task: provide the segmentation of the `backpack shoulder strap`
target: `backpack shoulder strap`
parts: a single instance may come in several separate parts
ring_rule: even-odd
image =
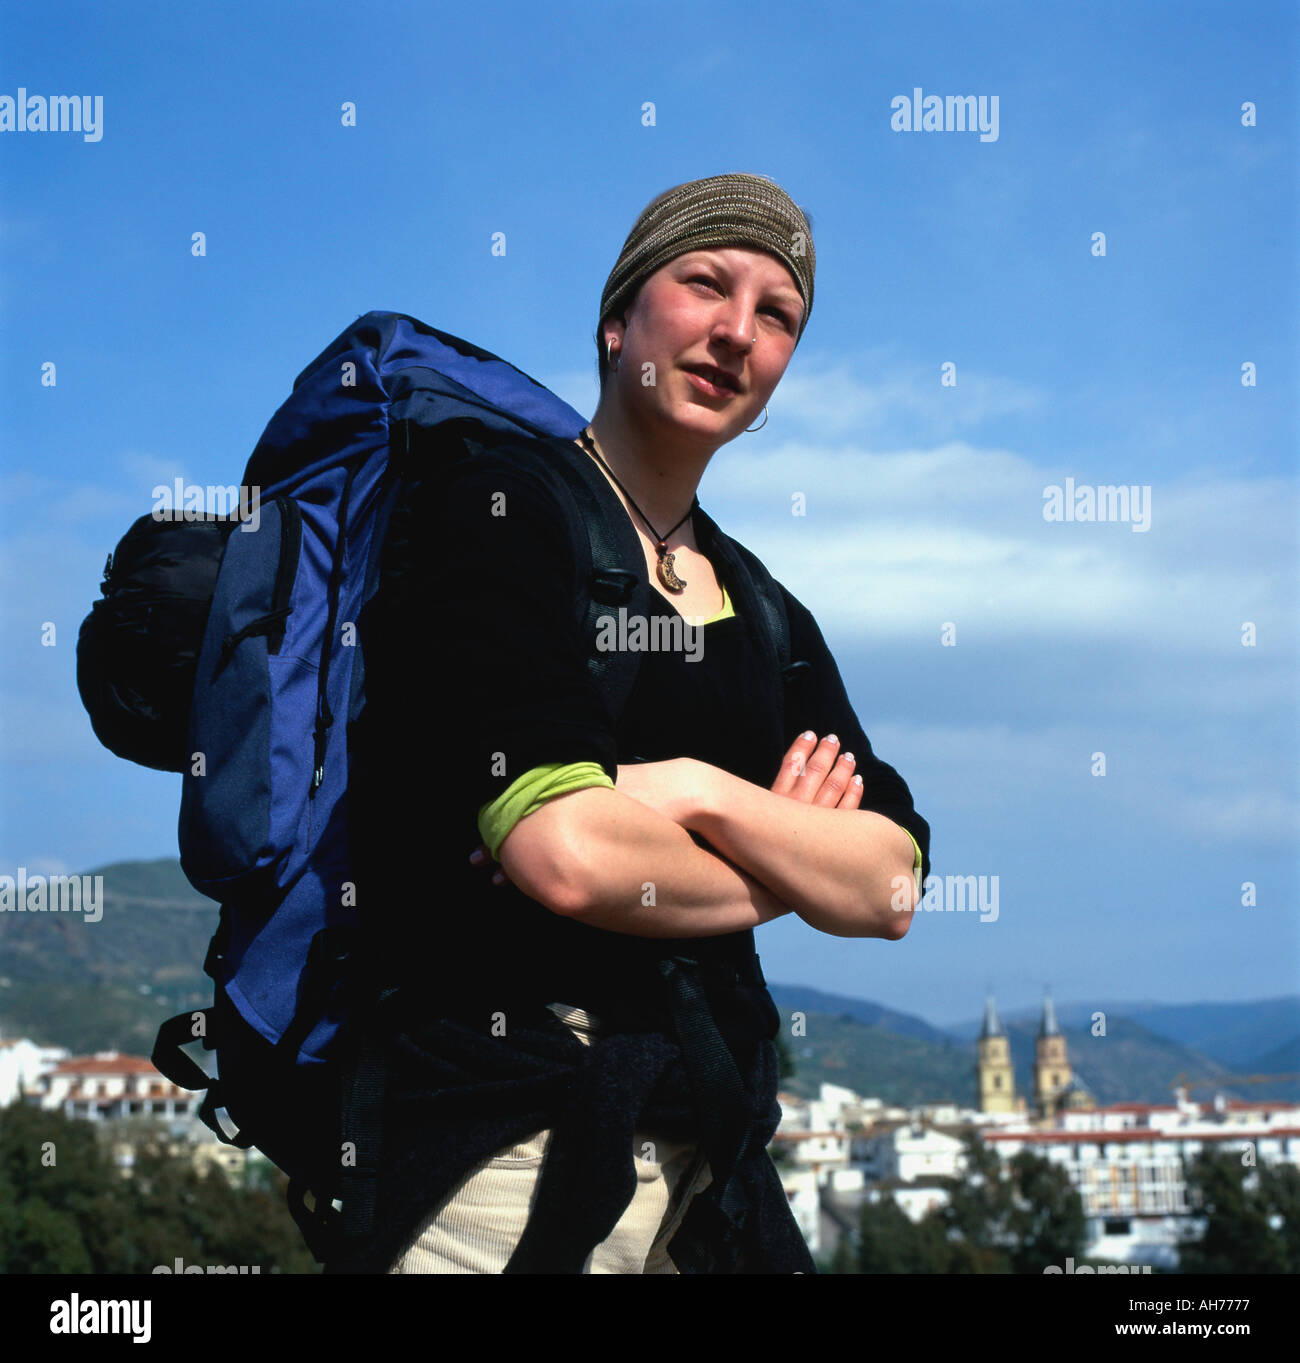
[[[739,611],[750,613],[758,623],[765,649],[785,680],[797,664],[792,664],[790,626],[784,596],[779,585],[756,555],[722,531],[701,507],[694,512],[698,523],[702,522],[712,551],[730,571],[740,598]]]
[[[555,436],[527,446],[530,464],[547,476],[569,516],[570,534],[576,557],[575,615],[588,649],[588,670],[602,696],[610,718],[617,721],[629,698],[640,667],[641,654],[634,650],[600,650],[595,646],[601,619],[612,608],[625,607],[630,615],[649,616],[652,602],[639,541],[621,505],[602,473],[576,445]]]
[[[641,654],[634,650],[599,651],[595,645],[600,619],[611,608],[625,607],[630,615],[649,616],[653,604],[639,539],[608,482],[592,460],[572,442],[556,436],[537,437],[512,449],[510,454],[551,485],[569,517],[570,535],[576,558],[575,615],[588,648],[588,670],[604,698],[609,716],[616,721],[626,704],[638,674]],[[783,591],[757,556],[722,531],[700,506],[694,513],[711,551],[720,560],[726,576],[735,584],[738,612],[754,619],[764,652],[785,681],[809,664],[792,660],[791,630]]]

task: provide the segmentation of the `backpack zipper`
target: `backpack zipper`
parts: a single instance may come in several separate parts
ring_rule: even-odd
[[[281,543],[279,563],[271,601],[271,615],[277,619],[268,634],[268,654],[278,654],[286,633],[286,618],[292,609],[289,604],[299,565],[302,533],[300,508],[295,500],[286,494],[275,498],[281,517]]]
[[[349,470],[341,498],[337,538],[333,557],[329,586],[329,609],[318,674],[318,691],[314,745],[313,775],[308,798],[314,798],[324,779],[324,766],[327,732],[335,720],[327,701],[327,687],[337,615],[343,556],[347,537],[347,515],[353,481],[363,461],[353,461]]]

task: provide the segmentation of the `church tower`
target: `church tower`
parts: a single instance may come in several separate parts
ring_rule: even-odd
[[[1072,1085],[1073,1077],[1067,1054],[1065,1039],[1058,1024],[1052,1000],[1048,994],[1045,998],[1036,1045],[1034,1072],[1035,1088],[1035,1104],[1038,1115],[1048,1121],[1057,1115],[1060,1097]]]
[[[980,1112],[997,1113],[1010,1113],[1017,1110],[1014,1092],[1014,1075],[1009,1049],[1009,1041],[1001,1026],[991,994],[987,1001],[983,1024],[977,1044],[977,1064],[978,1104]]]

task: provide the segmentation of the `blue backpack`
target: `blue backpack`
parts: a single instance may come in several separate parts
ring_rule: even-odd
[[[159,1029],[152,1062],[176,1084],[207,1092],[199,1116],[223,1140],[243,1148],[255,1144],[290,1175],[289,1206],[318,1260],[325,1261],[371,1224],[384,1078],[378,1040],[389,990],[368,971],[350,863],[347,809],[349,727],[365,708],[365,667],[356,621],[381,583],[381,556],[390,522],[414,486],[428,477],[447,477],[482,450],[505,449],[553,485],[568,517],[582,581],[574,607],[589,647],[588,665],[612,718],[620,713],[635,680],[640,653],[597,650],[598,618],[614,606],[649,615],[650,595],[638,538],[600,470],[572,442],[586,421],[542,385],[491,353],[402,314],[375,311],[360,317],[302,372],[248,459],[238,513],[140,517],[110,556],[99,601],[81,627],[77,652],[78,686],[98,738],[121,757],[183,775],[179,836],[182,869],[196,889],[221,904],[221,919],[203,967],[215,984],[213,1007],[172,1018]],[[757,620],[771,659],[788,679],[808,664],[789,662],[789,625],[780,591],[756,557],[712,527],[738,612]],[[182,1048],[196,1042],[217,1055],[215,1079]]]

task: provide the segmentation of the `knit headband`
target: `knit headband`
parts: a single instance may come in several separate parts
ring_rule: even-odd
[[[628,298],[647,277],[674,258],[690,251],[734,247],[757,249],[774,256],[789,268],[802,295],[804,310],[796,343],[807,324],[813,304],[815,255],[810,227],[805,217],[786,192],[766,176],[736,172],[677,185],[645,208],[630,232],[602,293],[599,321],[621,312]],[[602,344],[598,322],[597,345]]]

